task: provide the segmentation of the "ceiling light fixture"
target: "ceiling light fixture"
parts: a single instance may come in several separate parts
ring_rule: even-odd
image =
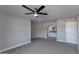
[[[35,13],[34,16],[37,17],[39,15]]]
[[[36,11],[33,15],[36,17],[38,17],[38,15]]]

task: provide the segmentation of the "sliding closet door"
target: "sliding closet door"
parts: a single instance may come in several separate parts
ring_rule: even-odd
[[[66,24],[66,42],[71,43],[72,43],[76,44],[77,42],[77,21],[67,21]]]

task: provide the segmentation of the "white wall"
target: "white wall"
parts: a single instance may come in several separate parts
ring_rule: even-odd
[[[66,40],[65,35],[66,37],[65,29],[66,31],[65,27],[65,23],[64,19],[60,19],[58,20],[57,21],[57,41],[63,42],[66,41]]]
[[[36,37],[47,38],[47,30],[48,26],[53,25],[51,26],[56,26],[56,22],[40,22],[38,23],[32,23],[32,37]]]
[[[75,18],[72,18],[68,19],[61,19],[57,21],[57,41],[63,42],[74,43],[72,44],[77,44],[77,22]]]
[[[35,34],[36,32],[36,27],[37,29],[36,25],[37,25],[35,22],[31,21],[31,36],[32,38],[36,36]]]
[[[30,20],[25,19],[20,17],[17,17],[13,15],[5,13],[0,12],[0,51],[3,50],[13,47],[23,44],[28,43],[31,41],[31,24]]]

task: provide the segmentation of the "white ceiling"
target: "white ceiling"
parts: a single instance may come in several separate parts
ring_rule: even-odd
[[[49,14],[47,15],[39,15],[38,20],[41,21],[49,21],[56,20],[60,18],[68,18],[75,17],[79,12],[79,6],[77,5],[46,5],[46,8],[45,8],[40,12],[44,12]],[[0,5],[0,11],[3,12],[9,13],[14,15],[21,16],[27,18],[35,20],[33,19],[35,19],[33,15],[24,15],[24,13],[26,13],[30,12],[30,11],[24,8],[20,5]],[[42,5],[27,5],[28,7],[32,9],[34,8],[38,8]]]

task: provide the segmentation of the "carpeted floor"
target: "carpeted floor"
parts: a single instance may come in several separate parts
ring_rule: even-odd
[[[36,38],[34,40],[33,38],[31,43],[17,48],[4,52],[2,53],[5,54],[76,54],[77,51],[75,50],[77,50],[76,45],[67,43],[56,42],[56,39],[54,38],[50,39]]]

